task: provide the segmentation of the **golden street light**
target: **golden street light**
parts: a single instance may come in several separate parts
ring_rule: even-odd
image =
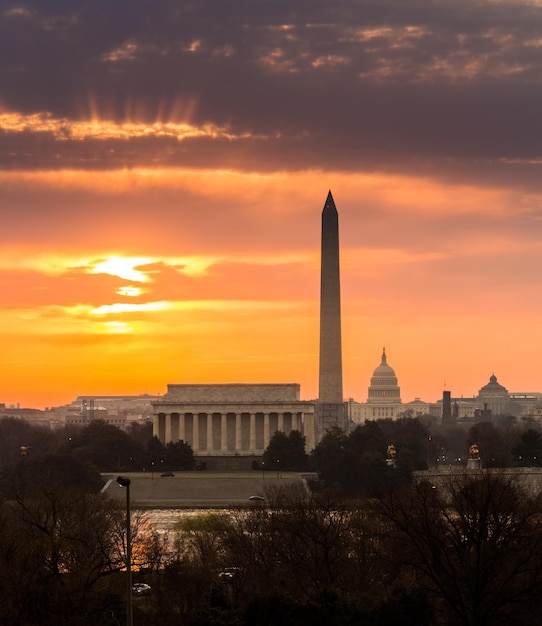
[[[126,568],[127,576],[126,591],[127,595],[126,606],[126,622],[127,626],[133,626],[132,595],[132,577],[131,564],[132,560],[131,549],[131,526],[130,503],[130,486],[131,482],[129,478],[121,476],[117,476],[116,482],[122,487],[126,487]]]

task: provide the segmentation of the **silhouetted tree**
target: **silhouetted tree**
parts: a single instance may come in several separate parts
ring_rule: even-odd
[[[528,429],[520,435],[518,443],[513,449],[513,455],[514,465],[520,467],[538,467],[542,465],[542,433],[533,429]]]
[[[264,452],[263,458],[264,462],[268,468],[275,468],[286,471],[300,471],[306,468],[308,456],[305,451],[305,439],[298,430],[293,430],[287,435],[281,431],[276,431],[271,438],[268,446]]]
[[[352,494],[360,495],[374,493],[388,488],[392,485],[407,480],[412,463],[408,459],[406,462],[400,461],[401,450],[399,450],[398,463],[394,466],[389,466],[386,461],[388,445],[392,443],[392,437],[386,437],[381,428],[382,421],[366,421],[364,425],[360,425],[347,436],[341,429],[335,428],[329,430],[311,453],[311,463],[315,470],[319,472],[321,478],[328,487],[338,487]]]
[[[50,454],[42,456],[29,456],[21,458],[14,465],[2,467],[0,474],[0,488],[5,497],[18,499],[44,493],[57,494],[61,492],[76,490],[86,492],[99,492],[104,482],[96,468],[68,454]]]
[[[186,470],[193,470],[195,466],[195,462],[193,450],[188,444],[183,441],[178,441],[176,442],[168,442],[165,447],[164,452],[164,469],[181,471]]]
[[[122,534],[125,528],[124,509],[95,492],[96,487],[74,457],[54,457],[40,459],[25,459],[12,471],[4,470],[12,479],[9,492],[9,501],[0,503],[0,603],[2,607],[0,624],[83,624],[106,624],[115,613],[121,618],[124,611],[121,595],[124,587],[120,578],[117,585],[115,575],[124,567],[124,556],[121,548]],[[104,578],[111,578],[106,585]]]
[[[148,442],[145,456],[146,460],[146,468],[149,469],[153,468],[157,470],[163,466],[163,462],[166,454],[166,446],[161,442],[157,436],[153,436]]]
[[[515,477],[485,473],[468,474],[452,476],[436,488],[428,483],[420,483],[390,493],[380,501],[380,512],[383,519],[388,521],[387,560],[404,569],[404,576],[410,570],[417,586],[432,597],[437,618],[435,623],[445,625],[485,626],[501,624],[539,624],[542,575],[542,529],[539,522],[542,511],[539,502],[528,495]]]
[[[335,486],[348,485],[355,470],[354,460],[351,454],[347,435],[343,430],[337,427],[334,427],[327,431],[315,447],[311,453],[311,463],[314,468],[319,474],[322,480],[329,486]]]
[[[138,468],[142,467],[144,452],[140,444],[120,429],[101,420],[96,420],[83,428],[73,437],[67,446],[68,450],[82,460],[96,465],[102,471],[120,471],[126,469]]]
[[[0,420],[0,465],[8,464],[12,464],[21,458],[21,447],[26,448],[29,454],[45,454],[53,451],[56,446],[56,438],[54,433],[45,427],[30,424],[22,419],[5,417]]]
[[[488,422],[482,422],[471,427],[468,434],[469,439],[468,444],[476,443],[479,448],[483,467],[487,468],[496,467],[511,467],[511,452],[508,448],[503,431],[492,424]]]
[[[127,431],[128,435],[133,439],[139,443],[143,449],[146,449],[148,442],[153,436],[153,425],[151,421],[147,421],[143,423],[134,422],[130,425]]]

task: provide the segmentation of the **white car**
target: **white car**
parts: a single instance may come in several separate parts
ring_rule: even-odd
[[[132,585],[132,593],[135,595],[147,595],[151,590],[151,586],[145,583],[136,583]]]

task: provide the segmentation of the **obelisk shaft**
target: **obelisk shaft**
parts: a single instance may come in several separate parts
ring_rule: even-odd
[[[338,213],[330,190],[327,197],[322,213],[321,268],[320,315],[319,393],[319,428],[321,436],[326,429],[334,425],[344,428],[345,424],[344,418],[342,374],[341,304],[340,297],[339,229],[338,222]]]

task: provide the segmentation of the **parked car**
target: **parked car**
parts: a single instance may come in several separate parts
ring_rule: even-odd
[[[251,501],[264,501],[265,499],[264,497],[257,495],[253,495],[249,497],[250,502]]]
[[[226,567],[223,571],[219,573],[219,578],[226,581],[231,580],[235,578],[235,576],[239,574],[241,570],[239,567]]]
[[[161,477],[173,477],[175,476],[173,472],[169,471],[167,471],[160,474]]]
[[[132,591],[133,595],[146,595],[150,593],[151,591],[151,586],[145,583],[134,583],[132,586]]]

